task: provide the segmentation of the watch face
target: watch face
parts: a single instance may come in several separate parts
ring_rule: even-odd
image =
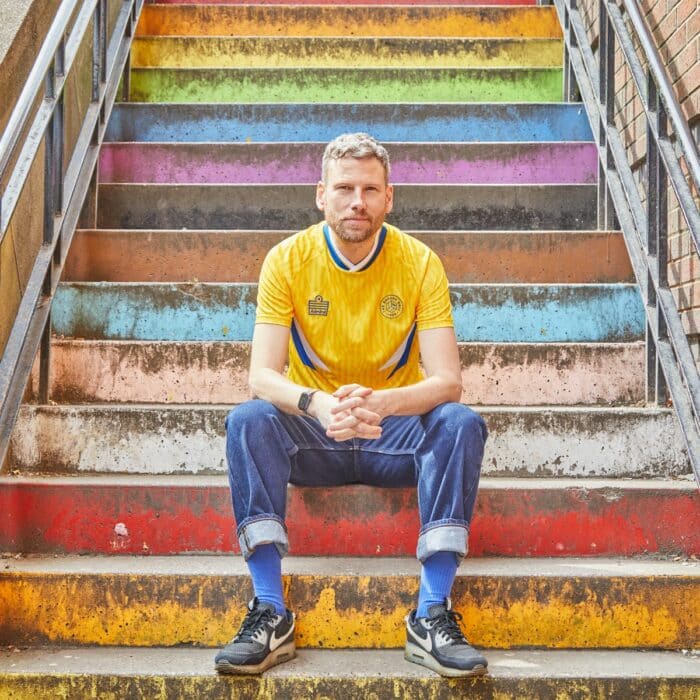
[[[303,392],[300,397],[298,404],[298,408],[305,412],[310,404],[311,396],[310,392]]]

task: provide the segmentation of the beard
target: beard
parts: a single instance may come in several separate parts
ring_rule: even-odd
[[[377,232],[381,226],[383,219],[377,219],[367,218],[366,221],[349,221],[334,217],[326,216],[326,220],[337,236],[340,240],[346,243],[362,243],[372,238]]]

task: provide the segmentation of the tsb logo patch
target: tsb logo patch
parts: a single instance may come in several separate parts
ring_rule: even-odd
[[[383,316],[390,319],[396,318],[403,312],[403,303],[400,297],[393,295],[387,295],[380,301],[380,311]]]

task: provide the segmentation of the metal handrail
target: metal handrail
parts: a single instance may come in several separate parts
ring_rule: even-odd
[[[629,0],[622,0],[625,11],[632,23],[654,79],[663,100],[674,130],[680,142],[685,159],[696,188],[700,191],[700,161],[697,145],[692,136],[687,122],[683,117],[672,87],[654,44],[651,34],[642,16],[637,3]],[[622,19],[618,8],[613,6],[611,10],[615,11],[615,19]]]
[[[63,0],[0,140],[0,182],[4,182],[6,173],[13,163],[5,192],[0,193],[0,243],[6,234],[13,214],[43,141],[44,145],[44,211],[43,242],[35,259],[0,362],[0,467],[4,462],[13,428],[36,355],[39,350],[39,397],[42,402],[48,402],[51,323],[51,304],[69,247],[87,195],[93,187],[99,149],[122,76],[128,85],[130,40],[145,0],[122,0],[111,37],[107,36],[107,0]],[[64,88],[79,49],[86,36],[92,19],[92,51],[91,100],[82,121],[69,163],[64,169],[65,143]],[[76,18],[67,37],[71,17]]]
[[[599,227],[609,227],[618,221],[625,238],[632,266],[644,298],[647,318],[647,402],[665,405],[669,394],[677,413],[696,479],[700,484],[700,377],[668,282],[667,265],[667,202],[669,181],[677,197],[697,251],[700,238],[700,214],[668,132],[669,118],[675,132],[677,146],[685,160],[693,183],[699,184],[698,153],[649,33],[635,3],[630,0],[598,0],[599,22],[598,59],[594,57],[576,0],[554,0],[565,34],[565,74],[575,78],[597,141],[599,156]],[[646,210],[629,164],[623,140],[615,124],[615,43],[616,39],[631,71],[647,122]],[[624,21],[623,11],[629,14],[647,63],[646,72],[636,53],[632,37]]]

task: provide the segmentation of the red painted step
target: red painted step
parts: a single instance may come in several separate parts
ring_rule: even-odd
[[[227,483],[222,476],[168,477],[125,475],[108,477],[0,478],[0,551],[32,553],[160,554],[237,551]],[[692,481],[615,480],[533,479],[518,480],[483,478],[470,537],[471,556],[627,556],[654,554],[690,556],[700,554],[700,494]],[[382,489],[354,486],[329,489],[290,488],[287,521],[293,555],[380,556],[414,555],[418,526],[414,489]]]

